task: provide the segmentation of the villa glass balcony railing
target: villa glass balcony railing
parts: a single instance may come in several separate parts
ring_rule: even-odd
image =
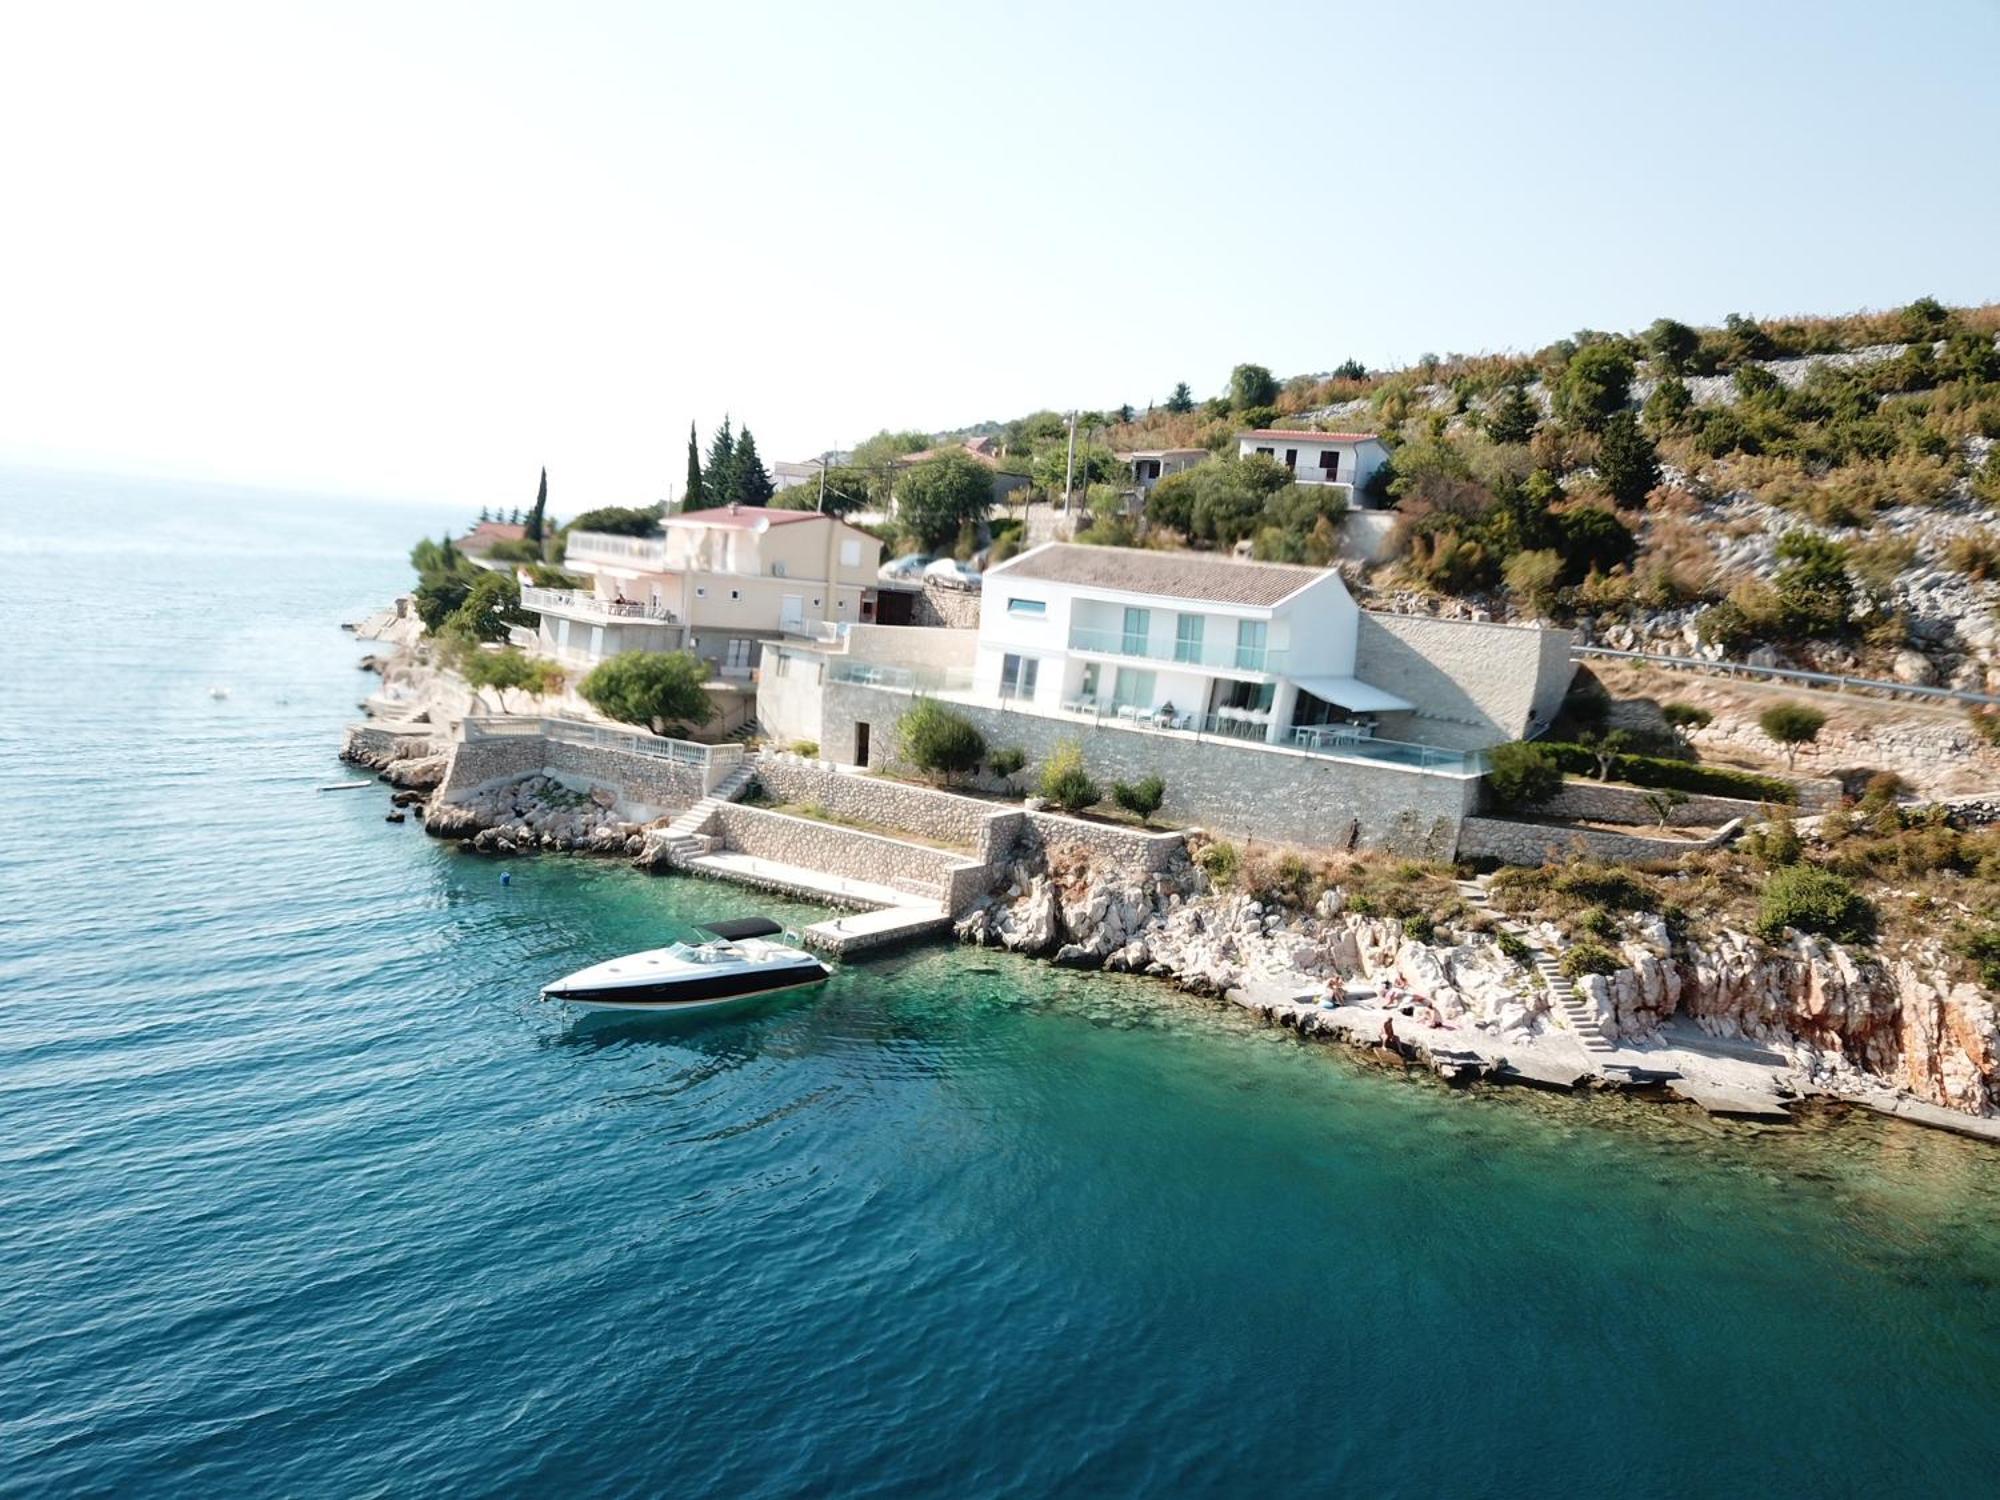
[[[1070,631],[1068,645],[1071,650],[1223,671],[1284,673],[1288,654],[1284,649],[1239,644],[1234,641],[1192,641],[1141,636],[1117,630],[1100,630],[1077,627]]]
[[[843,660],[830,662],[827,667],[825,681],[886,688],[912,693],[963,692],[972,688],[971,670],[918,666],[899,666],[861,661]]]
[[[602,598],[587,590],[554,589],[530,586],[521,589],[521,604],[526,609],[566,614],[571,616],[610,620],[640,620],[671,624],[677,617],[662,604]]]

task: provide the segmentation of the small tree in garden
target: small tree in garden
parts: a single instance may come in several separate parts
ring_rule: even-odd
[[[1544,747],[1525,741],[1499,745],[1490,753],[1491,767],[1487,777],[1487,787],[1494,800],[1505,808],[1527,806],[1548,800],[1562,787],[1562,772],[1554,755]]]
[[[1065,740],[1058,743],[1044,764],[1040,782],[1041,796],[1066,811],[1074,814],[1102,800],[1102,788],[1087,775],[1080,745],[1075,740]]]
[[[1006,747],[992,752],[987,759],[988,770],[1007,790],[1012,791],[1012,778],[1022,770],[1027,762],[1025,752],[1018,747]]]
[[[1705,727],[1713,721],[1713,712],[1704,707],[1690,703],[1676,701],[1663,704],[1661,711],[1663,719],[1673,731],[1677,740],[1685,743],[1693,731]]]
[[[1759,716],[1759,726],[1767,736],[1785,749],[1788,767],[1794,766],[1799,748],[1815,743],[1827,720],[1825,713],[1807,704],[1794,701],[1785,701],[1768,706]]]
[[[1643,798],[1656,817],[1658,826],[1663,830],[1668,829],[1674,811],[1688,802],[1689,798],[1685,792],[1670,788],[1646,792]]]
[[[596,667],[578,687],[579,694],[597,710],[613,720],[649,727],[656,733],[666,733],[666,726],[678,727],[706,722],[716,711],[704,687],[709,672],[705,663],[692,653],[635,651],[617,654]]]
[[[901,720],[899,735],[903,758],[929,778],[949,785],[974,771],[987,754],[985,740],[971,721],[929,698],[921,699]]]
[[[1602,733],[1588,732],[1578,736],[1577,743],[1586,749],[1596,761],[1598,781],[1609,781],[1617,758],[1631,745],[1631,735],[1620,729]]]
[[[1157,773],[1150,774],[1133,784],[1118,782],[1113,785],[1112,795],[1114,802],[1121,808],[1137,817],[1144,824],[1150,824],[1151,818],[1159,809],[1164,800],[1165,782]]]

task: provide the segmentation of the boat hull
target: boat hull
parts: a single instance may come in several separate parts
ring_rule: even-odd
[[[829,974],[824,966],[816,964],[763,974],[741,973],[690,976],[656,982],[595,988],[551,986],[543,991],[544,996],[583,1010],[602,1012],[657,1012],[690,1013],[710,1012],[748,1004],[774,995],[822,984]]]

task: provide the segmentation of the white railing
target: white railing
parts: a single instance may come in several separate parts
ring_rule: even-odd
[[[657,569],[664,564],[665,539],[656,537],[633,537],[616,534],[584,531],[571,533],[567,540],[565,560],[578,563],[601,561],[617,564],[637,564]]]
[[[605,599],[590,591],[529,586],[521,590],[521,601],[523,608],[607,619],[648,620],[671,624],[677,622],[675,614],[662,603]]]
[[[470,716],[461,721],[466,742],[513,737],[538,737],[563,743],[634,753],[678,764],[705,768],[731,766],[743,758],[743,746],[736,744],[709,745],[659,736],[640,730],[554,717]]]

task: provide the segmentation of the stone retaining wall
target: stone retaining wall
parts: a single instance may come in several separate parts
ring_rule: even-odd
[[[1646,800],[1646,792],[1632,787],[1571,778],[1557,795],[1535,806],[1536,813],[1555,819],[1569,819],[1649,826],[1658,826],[1658,816]],[[1688,794],[1688,800],[1672,809],[1668,819],[1669,827],[1716,826],[1734,819],[1762,820],[1765,806],[1757,801],[1701,794]]]
[[[915,626],[971,631],[979,628],[981,593],[977,590],[950,587],[934,580],[926,580],[913,602],[912,621]]]
[[[989,857],[1004,857],[1005,848],[995,856],[987,825],[996,816],[1009,812],[986,802],[904,783],[845,773],[800,757],[767,751],[758,758],[757,778],[774,801],[821,806],[830,813],[894,828],[929,841],[981,852]]]
[[[1533,722],[1552,722],[1575,670],[1570,659],[1572,636],[1569,631],[1364,611],[1357,624],[1355,677],[1418,705],[1410,737],[1441,746],[1476,749],[1525,736]]]
[[[1458,858],[1489,858],[1516,865],[1536,865],[1559,861],[1575,853],[1610,863],[1648,863],[1672,860],[1705,849],[1715,847],[1734,835],[1740,825],[1731,823],[1705,839],[1680,839],[1503,819],[1474,817],[1465,819],[1459,838]]]
[[[642,820],[684,810],[705,796],[702,768],[618,750],[570,744],[536,735],[515,735],[465,741],[453,746],[449,768],[439,794],[444,802],[460,802],[486,786],[540,772],[556,778],[580,792],[603,788],[616,795],[621,806]]]
[[[946,852],[854,829],[757,808],[725,803],[716,807],[706,827],[719,832],[727,849],[754,857],[886,886],[898,881],[912,881],[934,886],[952,912],[986,890],[996,873],[985,864]]]
[[[1136,781],[1155,771],[1167,782],[1162,816],[1179,824],[1204,826],[1226,836],[1323,849],[1382,848],[1447,859],[1455,847],[1459,823],[1475,804],[1479,778],[1430,773],[1388,764],[1338,760],[1283,748],[1191,739],[954,701],[951,709],[972,721],[992,747],[1022,747],[1031,762],[1024,784],[1030,784],[1041,762],[1065,739],[1080,743],[1090,775],[1108,787],[1113,780]],[[869,724],[870,765],[889,764],[897,741],[896,726],[915,700],[905,692],[845,683],[828,683],[824,692],[825,746],[838,756],[851,752],[857,722]]]
[[[1185,836],[1178,832],[1149,833],[1143,830],[1113,827],[1045,811],[1026,812],[1025,819],[1051,854],[1081,855],[1095,871],[1105,864],[1114,865],[1127,876],[1142,876],[1157,873],[1185,850]]]

